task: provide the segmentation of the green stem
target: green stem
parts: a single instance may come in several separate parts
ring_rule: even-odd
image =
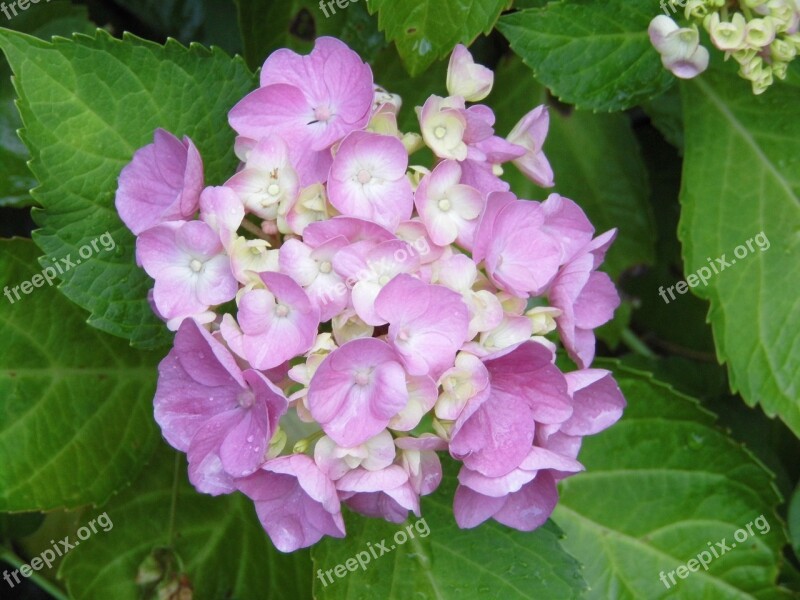
[[[649,359],[655,359],[659,356],[651,350],[643,341],[641,341],[631,329],[625,328],[622,332],[621,339],[632,351]]]
[[[57,600],[69,600],[67,594],[53,582],[41,575],[36,571],[32,571],[30,579],[39,587],[45,591]],[[18,569],[26,563],[10,549],[4,547],[0,549],[0,559],[4,560]]]
[[[269,242],[269,239],[260,227],[253,223],[245,219],[242,223],[241,227],[261,239]]]
[[[168,548],[174,548],[175,534],[175,522],[177,506],[178,491],[181,461],[180,454],[176,453],[175,457],[173,483],[169,521],[168,536]]]

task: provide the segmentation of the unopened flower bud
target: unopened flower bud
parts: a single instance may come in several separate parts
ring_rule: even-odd
[[[475,63],[470,53],[464,45],[458,44],[453,51],[449,63],[447,75],[447,85],[448,93],[452,96],[460,96],[470,102],[479,102],[488,96],[491,91],[494,80],[494,74],[490,69]]]
[[[771,44],[775,38],[776,32],[774,21],[769,17],[763,17],[765,18],[753,19],[747,23],[746,32],[746,43],[753,48],[762,48]]]
[[[721,50],[731,51],[739,49],[744,44],[746,33],[746,22],[744,16],[740,13],[735,13],[730,22],[720,22],[719,13],[712,13],[706,26],[712,41],[717,48]]]

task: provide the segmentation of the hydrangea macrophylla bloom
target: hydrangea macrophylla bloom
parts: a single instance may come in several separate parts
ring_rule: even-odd
[[[596,270],[603,258],[608,247],[616,236],[616,230],[612,230],[600,236],[587,245],[581,253],[561,268],[549,291],[549,298],[552,305],[562,312],[556,319],[561,339],[569,355],[581,369],[588,367],[594,358],[595,346],[594,329],[609,321],[621,301],[613,283],[607,274]]]
[[[262,283],[259,273],[279,271],[279,251],[271,248],[268,241],[261,239],[250,240],[239,235],[233,240],[228,248],[232,270],[237,281],[244,285]]]
[[[399,465],[393,464],[379,471],[371,471],[361,468],[350,471],[336,482],[336,487],[343,501],[353,510],[369,517],[381,518],[394,523],[403,523],[408,517],[409,510],[420,517],[419,497],[411,483],[408,472]]]
[[[247,96],[232,109],[229,116],[230,124],[240,135],[257,140],[277,135],[283,138],[289,146],[292,163],[300,174],[302,186],[325,181],[331,160],[329,148],[352,131],[362,129],[368,122],[374,97],[372,71],[356,54],[340,41],[327,36],[316,39],[314,50],[307,56],[301,56],[287,49],[278,50],[268,58],[261,71],[261,87]]]
[[[331,353],[319,367],[311,381],[308,396],[308,405],[314,419],[321,424],[325,433],[339,445],[345,447],[358,446],[385,429],[391,418],[406,406],[408,397],[405,374],[399,358],[389,345],[380,340],[369,338],[350,341]]]
[[[278,273],[262,273],[260,277],[267,289],[256,288],[246,292],[239,298],[238,325],[230,318],[223,320],[221,332],[232,350],[247,360],[256,369],[270,369],[309,350],[314,343],[319,323],[319,311],[314,307],[301,287],[288,276]]]
[[[225,187],[207,187],[200,196],[200,218],[219,234],[220,240],[227,251],[237,237],[236,233],[244,220],[245,215],[244,208],[236,193],[232,189]]]
[[[549,113],[546,106],[542,105],[527,113],[515,126],[507,138],[509,142],[523,147],[527,151],[524,155],[513,160],[514,165],[518,167],[529,179],[543,187],[552,187],[554,183],[554,175],[551,167],[542,149],[549,127]]]
[[[464,104],[463,99],[431,96],[418,112],[422,135],[425,142],[439,158],[457,160],[462,161],[466,159],[468,150],[464,138],[467,128],[467,120],[464,111]]]
[[[432,241],[437,245],[446,246],[458,240],[459,245],[470,250],[472,246],[472,238],[484,205],[484,200],[480,192],[471,186],[460,184],[461,168],[456,161],[444,160],[430,174],[423,177],[415,194],[414,201],[422,221],[426,226]]]
[[[345,537],[345,527],[341,512],[341,507],[334,484],[323,474],[310,457],[301,453],[272,459],[252,475],[237,481],[237,488],[254,501],[259,519],[277,549],[283,552],[289,552],[313,545],[325,535],[333,537]]]
[[[352,284],[352,305],[359,317],[366,323],[373,326],[387,324],[387,320],[376,312],[376,298],[386,284],[393,280],[396,275],[403,273],[413,273],[419,269],[419,257],[407,251],[407,243],[400,240],[390,240],[374,246],[367,242],[353,244],[337,253],[334,259],[334,266],[337,272],[348,281],[348,285]]]
[[[329,198],[332,205],[344,215],[370,220],[393,231],[402,220],[410,219],[413,206],[413,195],[411,185],[406,176],[408,156],[404,146],[398,139],[388,136],[364,132],[353,132],[346,137],[340,145],[330,171],[328,186]]]
[[[503,476],[518,466],[528,454],[533,441],[537,423],[556,424],[566,421],[573,413],[565,377],[553,363],[554,355],[548,348],[534,342],[526,342],[482,359],[489,374],[489,393],[476,395],[467,404],[456,423],[451,434],[450,451],[452,456],[463,461],[465,466],[489,477]]]
[[[408,403],[400,412],[391,419],[388,426],[395,431],[412,431],[435,404],[438,396],[438,389],[435,381],[429,376],[409,376],[407,378],[407,387],[409,396]]]
[[[583,368],[594,356],[593,329],[610,318],[619,300],[609,278],[597,271],[615,232],[599,235],[577,203],[553,193],[542,203],[517,199],[501,176],[504,164],[513,161],[537,184],[552,185],[553,175],[542,148],[549,124],[545,106],[527,113],[506,139],[495,134],[495,114],[488,106],[474,104],[490,91],[493,76],[460,46],[453,52],[448,73],[448,98],[431,96],[417,110],[420,132],[400,130],[400,97],[374,85],[370,68],[340,41],[321,37],[308,57],[280,49],[263,64],[260,89],[247,96],[230,113],[239,165],[223,186],[202,189],[202,169],[193,146],[160,133],[125,172],[117,199],[133,198],[127,209],[147,210],[154,223],[139,233],[136,256],[156,282],[150,301],[154,311],[180,333],[161,370],[156,409],[166,437],[189,457],[191,481],[212,495],[239,488],[255,502],[260,520],[278,548],[287,551],[312,544],[325,535],[344,535],[340,502],[365,515],[402,523],[442,481],[441,451],[462,462],[454,509],[458,525],[471,528],[490,518],[526,531],[545,522],[557,501],[556,482],[581,470],[578,455],[584,435],[593,435],[618,420],[625,402],[610,373],[592,368],[564,373],[554,364],[557,340]],[[137,177],[150,176],[156,197],[146,209],[137,204]],[[408,158],[426,145],[436,155],[432,164]]]
[[[488,96],[492,89],[494,81],[494,74],[490,69],[475,63],[471,54],[464,45],[458,44],[451,55],[447,75],[447,85],[448,93],[452,96],[460,96],[469,102],[479,102]]]
[[[466,485],[461,485],[457,488],[454,500],[454,514],[457,524],[462,528],[472,528],[491,518],[510,527],[523,531],[531,531],[545,523],[552,513],[558,501],[558,493],[555,480],[552,474],[546,470],[542,471],[535,470],[527,472],[520,468],[521,474],[510,474],[500,479],[503,483],[495,483],[497,487],[516,487],[518,480],[530,475],[532,479],[517,490],[506,495],[493,496],[478,493]]]
[[[288,149],[284,141],[277,135],[262,140],[249,152],[244,168],[228,180],[225,185],[236,192],[249,212],[267,220],[277,219],[279,204],[293,202],[299,193],[299,183],[297,175],[289,162]]]
[[[491,331],[501,325],[504,315],[503,307],[493,291],[486,289],[476,289],[479,275],[476,265],[470,258],[462,254],[456,254],[448,258],[439,261],[436,276],[438,283],[460,293],[469,310],[470,320],[467,338],[472,339],[479,333]]]
[[[409,482],[416,493],[420,496],[431,494],[437,489],[442,479],[442,467],[436,451],[447,451],[447,443],[439,437],[432,434],[427,433],[417,437],[400,437],[395,440],[395,444],[400,451],[400,459],[399,464],[405,469],[409,476]]]
[[[386,285],[375,300],[375,309],[379,316],[389,323],[388,339],[401,358],[410,375],[428,375],[436,379],[452,364],[456,353],[466,340],[469,318],[468,311],[460,295],[446,288],[422,282],[408,275],[400,274]]]
[[[212,306],[220,305],[234,298],[238,287],[218,234],[205,223],[198,221],[181,222],[171,221],[147,230],[138,237],[136,251],[137,260],[155,281],[153,300],[161,317],[179,324],[180,320],[205,311]]]
[[[155,416],[164,436],[173,447],[188,454],[191,481],[199,491],[214,494],[227,493],[233,490],[233,479],[253,473],[264,461],[267,446],[281,417],[287,410],[288,402],[281,391],[260,372],[250,369],[242,371],[231,353],[207,331],[192,320],[186,319],[176,335],[174,347],[159,366],[159,380],[155,398]]]
[[[461,351],[456,358],[454,366],[446,371],[440,379],[443,390],[436,403],[435,412],[437,418],[445,420],[456,421],[460,416],[468,401],[484,392],[489,393],[489,374],[484,364],[477,356]]]
[[[332,480],[337,480],[353,469],[360,467],[369,471],[380,471],[393,463],[396,455],[394,440],[388,430],[384,430],[356,447],[346,448],[339,446],[328,436],[323,436],[317,443],[314,450],[315,462],[326,475]]]
[[[288,239],[281,248],[279,262],[281,271],[289,275],[304,288],[312,304],[320,312],[320,321],[324,322],[343,311],[348,302],[349,294],[343,278],[333,270],[333,262],[338,250],[346,246],[347,242],[343,237],[337,237],[313,249],[299,240]]]
[[[203,164],[199,152],[189,138],[184,136],[183,143],[170,133],[162,129],[157,129],[154,135],[154,142],[138,150],[131,161],[121,172],[115,202],[116,208],[123,222],[136,235],[154,226],[167,221],[176,221],[191,218],[197,210],[200,196],[204,185]]]
[[[558,241],[544,230],[546,215],[540,204],[535,202],[519,200],[511,193],[498,192],[491,194],[475,235],[473,258],[477,262],[484,260],[488,275],[497,286],[511,294],[520,297],[541,293],[555,276],[562,259],[562,251]]]
[[[602,369],[584,369],[565,374],[569,392],[573,399],[573,414],[568,420],[560,425],[559,431],[567,435],[576,436],[593,435],[608,428],[619,420],[626,405],[624,398],[610,371]]]
[[[293,233],[299,235],[303,235],[305,228],[311,223],[324,220],[335,215],[336,211],[330,205],[327,199],[327,192],[324,186],[317,183],[304,188],[294,200],[285,200],[278,208],[277,226],[281,233]]]

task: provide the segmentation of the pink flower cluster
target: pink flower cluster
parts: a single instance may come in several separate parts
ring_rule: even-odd
[[[122,219],[137,237],[137,261],[155,281],[151,301],[155,311],[176,334],[173,348],[160,366],[154,414],[168,443],[188,455],[190,480],[199,491],[214,495],[239,491],[252,498],[261,522],[277,548],[285,552],[314,544],[324,535],[344,537],[342,504],[364,515],[400,522],[420,511],[420,497],[434,492],[443,477],[438,451],[462,463],[453,507],[459,526],[473,527],[490,518],[526,532],[544,524],[557,502],[557,481],[583,469],[577,458],[582,436],[597,433],[619,419],[625,402],[609,371],[590,368],[595,346],[593,330],[610,319],[620,300],[609,277],[598,270],[615,231],[594,237],[594,228],[577,204],[554,193],[542,203],[516,198],[499,176],[510,161],[541,186],[551,186],[553,174],[541,148],[549,125],[545,106],[526,114],[506,139],[495,135],[493,110],[477,102],[490,92],[494,76],[459,45],[450,62],[447,97],[431,96],[417,111],[422,134],[398,132],[400,98],[375,85],[370,67],[339,40],[320,37],[309,56],[278,50],[263,64],[260,86],[229,112],[241,165],[223,186],[205,187],[202,159],[192,141],[158,130],[153,143],[139,150],[121,175],[115,204]],[[554,365],[557,336],[580,369],[566,374]],[[425,145],[437,156],[433,170],[409,164],[409,157]]]

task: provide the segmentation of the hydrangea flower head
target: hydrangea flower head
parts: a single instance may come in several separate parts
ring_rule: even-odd
[[[454,51],[448,72],[448,97],[430,96],[417,110],[419,132],[399,130],[397,115],[403,100],[374,83],[370,68],[339,40],[321,37],[307,57],[282,49],[266,59],[259,87],[229,112],[240,166],[220,185],[203,188],[200,158],[193,146],[159,131],[154,144],[138,151],[120,179],[118,210],[137,237],[137,260],[153,281],[153,309],[177,333],[173,349],[161,364],[155,403],[156,418],[168,443],[189,457],[189,478],[199,491],[210,494],[241,493],[248,497],[273,545],[284,553],[312,545],[325,536],[344,537],[343,509],[398,523],[425,510],[421,498],[436,491],[443,477],[442,459],[461,464],[453,507],[458,526],[470,528],[490,519],[527,532],[545,523],[558,501],[557,482],[584,469],[578,458],[582,437],[600,432],[620,418],[625,402],[609,371],[590,368],[595,351],[594,329],[611,319],[620,299],[609,276],[598,270],[616,231],[598,235],[578,203],[553,193],[543,202],[520,199],[500,177],[503,163],[514,162],[536,185],[553,186],[553,173],[543,149],[549,123],[546,106],[533,107],[505,139],[495,133],[495,113],[479,102],[490,91],[494,76],[461,45]],[[578,368],[565,372],[554,363],[559,340]],[[425,145],[435,157],[433,164],[420,164],[413,155]]]

